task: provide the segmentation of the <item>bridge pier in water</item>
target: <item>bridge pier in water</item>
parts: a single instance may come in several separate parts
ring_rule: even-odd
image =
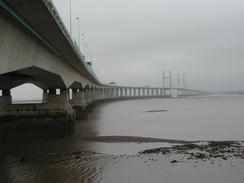
[[[12,118],[17,117],[19,118],[29,116],[38,117],[38,115],[42,116],[53,117],[62,116],[69,119],[86,119],[88,116],[88,112],[91,112],[94,105],[99,102],[109,100],[141,99],[146,98],[159,98],[172,97],[168,95],[167,96],[166,91],[170,92],[170,89],[160,88],[131,87],[109,86],[104,87],[96,86],[87,86],[79,88],[46,88],[43,89],[43,99],[41,103],[35,104],[12,104],[11,89],[2,89],[2,94],[0,97],[0,119],[2,117],[11,116]],[[184,89],[178,89],[179,96],[192,95],[198,95],[199,93],[193,90],[187,90],[188,94]]]
[[[2,96],[0,96],[0,105],[3,105],[1,106],[6,105],[12,104],[11,103],[12,99],[10,90],[2,90]]]

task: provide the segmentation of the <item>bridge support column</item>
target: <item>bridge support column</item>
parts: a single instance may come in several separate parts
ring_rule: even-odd
[[[145,96],[145,89],[142,89],[143,94],[142,94],[144,98]]]
[[[108,93],[107,88],[104,88],[104,99],[107,99],[108,97]]]
[[[111,88],[108,88],[108,97],[109,99],[112,98],[112,92]]]
[[[58,112],[56,111],[65,111],[65,114],[70,118],[74,118],[75,114],[71,104],[70,103],[69,98],[69,94],[68,89],[64,88],[60,89],[60,93],[59,96],[56,92],[56,89],[53,88],[49,89],[49,94],[45,93],[48,92],[45,90],[43,95],[45,96],[45,100],[46,104],[45,104],[49,112],[49,114],[54,114]]]
[[[76,120],[87,119],[88,117],[88,108],[86,107],[90,102],[91,92],[88,88],[84,88],[86,89],[83,89],[78,92],[77,91],[76,89],[72,90],[73,92],[73,107],[75,111],[75,114]]]
[[[93,89],[90,89],[90,102],[94,101],[96,97],[95,94],[95,88],[91,88]]]
[[[95,88],[94,93],[94,98],[95,100],[99,100],[100,96],[99,98],[99,88]]]
[[[104,98],[104,90],[105,89],[101,88],[99,90],[99,98],[102,99]]]
[[[111,97],[111,89],[109,88],[107,89],[108,93],[107,91],[108,95],[109,100]]]
[[[88,93],[87,97],[88,95],[88,102],[91,103],[92,102],[92,98],[93,96],[92,95],[93,89],[89,89],[87,95]]]
[[[43,89],[43,98],[42,103],[47,103],[48,101],[48,90],[47,89]]]
[[[125,92],[125,97],[128,97],[128,88],[124,88]]]
[[[133,89],[129,88],[129,96],[132,97],[132,90]]]
[[[112,97],[115,98],[116,96],[116,89],[114,88],[112,88]]]
[[[118,99],[119,98],[120,98],[121,95],[120,88],[116,88],[116,91],[117,95],[116,93]]]
[[[103,88],[100,88],[99,91],[99,99],[103,99]]]
[[[108,99],[109,97],[109,90],[110,89],[106,88],[105,87],[104,92],[105,99]]]
[[[114,88],[114,94],[115,98],[118,98],[118,88]]]
[[[159,89],[157,87],[156,92],[156,96],[159,96]]]
[[[0,106],[2,106],[7,105],[12,103],[12,99],[10,90],[2,90],[2,96],[0,96]]]
[[[104,88],[103,87],[102,92],[103,99],[106,99],[106,88]]]
[[[84,101],[85,105],[89,104],[89,90],[88,89],[84,89]]]
[[[62,104],[64,105],[69,104],[68,90],[66,89],[61,89],[60,91],[60,95],[57,95],[56,93],[56,89],[49,89],[49,93],[47,97],[47,103],[50,104]]]
[[[160,96],[163,96],[163,89],[161,87],[160,92]]]
[[[87,119],[88,117],[88,112],[86,108],[85,107],[86,104],[84,99],[85,95],[85,91],[83,90],[79,90],[79,92],[75,91],[74,93],[73,91],[73,107],[75,111],[75,116],[77,121],[78,120]]]
[[[119,90],[120,94],[118,95],[121,97],[123,97],[123,89],[121,87]]]
[[[96,91],[96,96],[97,94],[96,99],[99,100],[101,99],[101,95],[100,88],[97,88]]]
[[[104,97],[102,98],[107,99],[108,94],[107,93],[107,88],[105,88],[103,89]]]
[[[110,88],[107,88],[107,98],[111,98]]]
[[[109,88],[109,98],[113,98],[113,93],[112,88]]]
[[[90,92],[90,95],[91,101],[95,101],[96,99],[96,89],[94,88],[92,88]]]
[[[103,98],[106,99],[107,97],[107,88],[104,88],[103,91]]]
[[[79,93],[77,90],[75,91],[72,90],[73,94],[73,97],[72,101],[73,105],[85,106],[83,105],[85,105],[84,96],[84,91],[83,90],[79,90]]]

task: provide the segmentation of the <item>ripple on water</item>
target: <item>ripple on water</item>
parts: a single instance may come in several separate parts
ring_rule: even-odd
[[[21,162],[19,157],[13,156],[7,156],[3,157],[0,161],[0,175],[6,175],[1,177],[1,182],[17,183],[20,182],[31,182],[35,183],[48,182],[71,183],[82,182],[87,183],[91,182],[95,183],[100,181],[104,175],[104,171],[114,166],[116,160],[113,156],[109,156],[101,154],[89,153],[82,153],[74,155],[71,154],[67,155],[43,156],[29,157],[25,159],[27,161]]]

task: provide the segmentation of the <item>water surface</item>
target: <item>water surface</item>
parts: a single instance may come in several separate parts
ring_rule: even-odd
[[[244,178],[244,162],[243,161],[233,159],[228,161],[218,160],[214,163],[209,161],[205,162],[183,162],[174,166],[170,163],[171,157],[166,157],[158,155],[141,156],[137,152],[147,149],[173,145],[168,143],[147,143],[133,142],[129,143],[121,142],[116,142],[112,143],[91,141],[83,141],[84,137],[105,136],[131,136],[186,140],[227,140],[244,141],[244,135],[243,131],[244,123],[244,96],[239,96],[220,96],[194,97],[167,99],[156,99],[138,100],[118,101],[99,104],[89,116],[89,120],[77,121],[74,135],[69,137],[55,139],[11,141],[0,142],[0,182],[32,182],[36,183],[43,182],[81,182],[132,183],[138,182],[142,183],[153,182],[166,182],[170,183],[183,182],[191,183],[200,182],[213,182],[217,183],[238,182],[242,182]]]
[[[243,131],[244,127],[244,96],[213,96],[209,97],[191,97],[185,98],[163,99],[133,100],[113,102],[107,103],[100,106],[90,116],[89,120],[77,125],[86,128],[85,132],[79,134],[79,127],[76,136],[89,135],[99,135],[104,136],[111,135],[134,136],[153,137],[171,139],[194,140],[244,140],[244,135]],[[158,112],[156,110],[162,110],[162,112]],[[155,110],[156,112],[148,112]]]

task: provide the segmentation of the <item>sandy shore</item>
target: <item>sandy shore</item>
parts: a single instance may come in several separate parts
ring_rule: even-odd
[[[45,182],[50,183],[54,182],[73,183],[79,182],[96,183],[146,183],[150,182],[155,183],[204,183],[208,182],[221,183],[242,183],[244,179],[244,142],[234,141],[210,141],[194,142],[178,140],[163,139],[142,137],[120,136],[99,136],[101,137],[84,138],[82,139],[98,142],[106,142],[119,144],[122,143],[140,143],[163,142],[162,144],[166,142],[172,145],[168,147],[149,148],[132,155],[125,154],[113,155],[91,152],[86,152],[80,151],[62,154],[53,152],[52,153],[20,154],[6,154],[0,156],[0,182],[7,182],[11,183],[20,182],[29,182],[38,183]]]

